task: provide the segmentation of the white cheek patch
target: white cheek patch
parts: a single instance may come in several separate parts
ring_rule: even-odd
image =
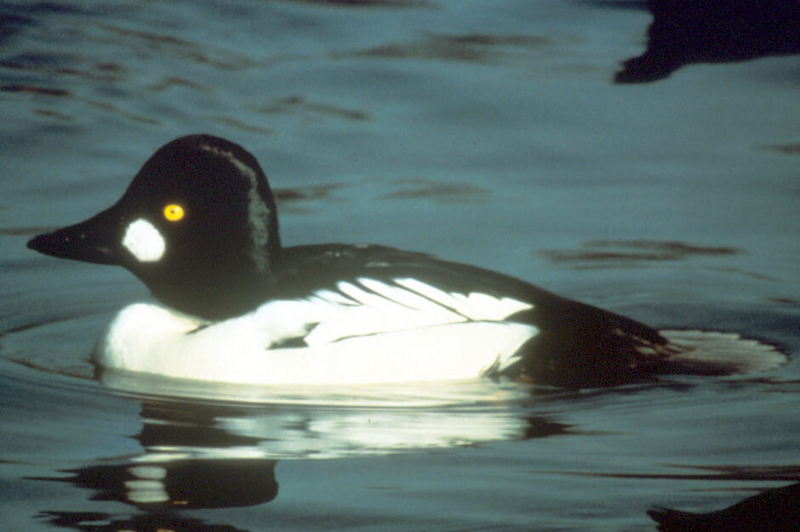
[[[166,243],[160,232],[149,222],[143,219],[137,219],[130,224],[127,228],[122,241],[123,246],[129,250],[139,262],[155,262],[161,259],[166,249]]]

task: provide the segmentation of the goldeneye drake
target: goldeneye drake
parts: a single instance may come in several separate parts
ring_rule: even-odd
[[[510,276],[417,253],[376,245],[329,244],[283,247],[280,240],[276,204],[265,175],[255,157],[234,142],[208,135],[189,135],[165,144],[144,164],[119,202],[87,221],[30,239],[28,247],[53,257],[124,266],[146,284],[159,303],[135,303],[120,311],[92,356],[99,367],[218,382],[264,384],[334,384],[430,381],[505,376],[526,381],[569,387],[607,386],[647,379],[659,373],[727,374],[737,371],[775,367],[784,357],[770,346],[729,334],[655,330],[632,319],[556,295]]]

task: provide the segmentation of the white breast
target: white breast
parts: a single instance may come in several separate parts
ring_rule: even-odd
[[[211,324],[158,305],[139,303],[125,308],[116,317],[94,357],[101,366],[182,378],[235,383],[272,384],[327,384],[405,382],[476,378],[491,369],[502,369],[516,362],[514,356],[522,345],[538,332],[532,325],[502,321],[512,314],[533,307],[529,303],[477,293],[463,294],[447,292],[413,279],[398,279],[392,283],[363,278],[354,283],[340,282],[335,290],[320,290],[307,299],[272,301],[241,317]]]

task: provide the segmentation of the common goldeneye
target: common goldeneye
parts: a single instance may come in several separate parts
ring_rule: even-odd
[[[98,366],[184,378],[235,383],[274,384],[327,384],[404,382],[503,376],[535,382],[573,387],[615,385],[666,373],[724,374],[745,369],[764,369],[776,365],[783,357],[770,346],[731,335],[656,330],[631,319],[547,292],[519,279],[475,267],[382,246],[333,244],[281,247],[276,205],[265,175],[255,157],[235,143],[209,135],[189,135],[165,144],[146,162],[118,203],[88,220],[29,240],[29,248],[57,257],[125,267],[145,283],[160,303],[134,303],[119,312],[93,355]],[[728,359],[712,353],[741,353]]]

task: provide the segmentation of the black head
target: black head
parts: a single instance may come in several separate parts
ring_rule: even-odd
[[[254,157],[239,145],[220,138],[207,135],[192,135],[179,138],[163,146],[145,163],[123,196],[115,205],[84,222],[32,238],[27,247],[55,257],[123,266],[140,278],[161,301],[182,311],[209,318],[226,317],[254,306],[268,287],[279,258],[280,246],[276,206],[265,175]]]

